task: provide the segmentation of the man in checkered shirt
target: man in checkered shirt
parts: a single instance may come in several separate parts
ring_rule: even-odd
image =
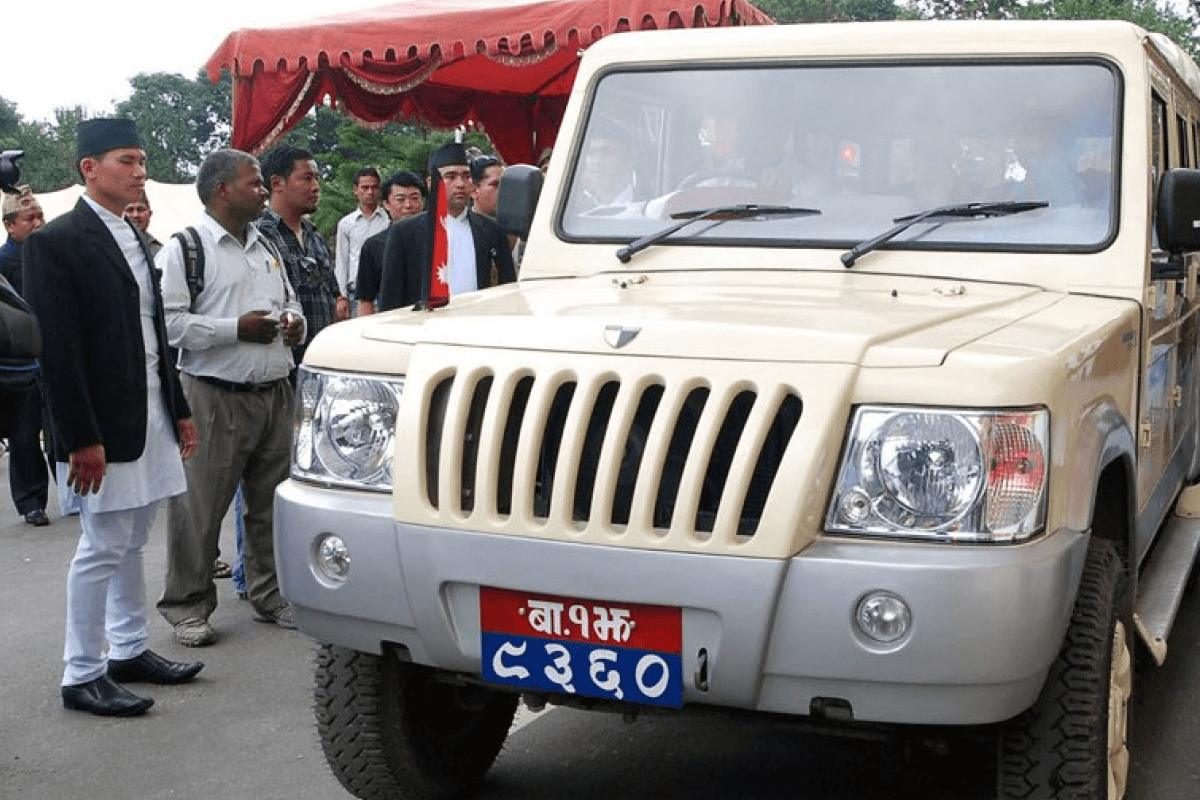
[[[263,176],[269,186],[270,205],[257,222],[258,230],[277,247],[283,258],[289,279],[301,303],[308,327],[308,339],[293,349],[295,364],[301,363],[308,343],[325,327],[349,317],[349,301],[341,293],[335,274],[334,263],[328,244],[306,215],[316,212],[320,198],[319,174],[316,162],[309,151],[288,145],[280,145],[265,155],[261,161]]]

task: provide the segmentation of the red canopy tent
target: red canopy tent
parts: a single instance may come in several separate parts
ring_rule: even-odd
[[[314,104],[327,101],[365,126],[381,126],[394,119],[416,120],[442,129],[469,123],[483,128],[507,163],[532,162],[543,147],[553,144],[578,65],[580,51],[608,34],[627,30],[773,24],[764,12],[744,0],[409,0],[376,9],[344,13],[275,28],[245,29],[231,33],[206,63],[210,78],[216,82],[225,67],[233,74],[233,147],[253,152],[264,150],[302,118]]]

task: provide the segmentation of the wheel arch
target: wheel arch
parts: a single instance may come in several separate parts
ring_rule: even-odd
[[[1093,404],[1077,423],[1078,435],[1071,450],[1069,489],[1066,517],[1066,526],[1079,531],[1089,531],[1092,536],[1112,542],[1131,577],[1134,572],[1136,521],[1136,441],[1127,420],[1114,403],[1110,401]]]

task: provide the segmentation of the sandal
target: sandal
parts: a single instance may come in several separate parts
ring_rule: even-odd
[[[232,577],[232,570],[229,564],[218,559],[214,562],[213,569],[213,579],[224,579]]]

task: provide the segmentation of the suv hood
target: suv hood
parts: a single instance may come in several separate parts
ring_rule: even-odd
[[[425,343],[557,352],[602,353],[620,350],[623,355],[788,362],[836,363],[898,367],[939,365],[952,350],[1058,302],[1063,296],[1032,287],[856,273],[751,273],[743,272],[661,273],[529,281],[472,294],[434,312],[400,312],[366,319],[362,335],[373,340],[417,345]]]

